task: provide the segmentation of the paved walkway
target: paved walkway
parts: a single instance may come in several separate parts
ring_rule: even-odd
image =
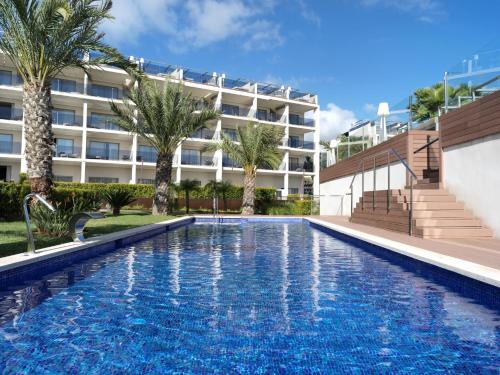
[[[364,225],[358,224],[350,223],[347,217],[337,216],[312,216],[317,219],[384,238],[389,240],[396,241],[409,245],[417,247],[437,253],[464,260],[485,266],[500,270],[500,239],[461,239],[451,240],[425,239],[413,237],[400,233]]]

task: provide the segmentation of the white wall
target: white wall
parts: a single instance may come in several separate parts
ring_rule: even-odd
[[[350,193],[350,186],[353,175],[344,177],[320,184],[320,215],[335,215],[350,216],[351,208],[351,196],[346,194]],[[399,162],[391,165],[390,170],[390,189],[402,189],[406,184],[406,168]],[[387,167],[381,167],[376,169],[376,190],[387,190],[388,186]],[[356,177],[353,184],[353,204],[354,208],[362,195],[362,176],[360,172]],[[373,170],[364,172],[364,191],[373,191]]]
[[[483,224],[489,227],[493,230],[496,237],[500,237],[500,201],[497,196],[500,191],[500,134],[443,149],[444,180],[445,186],[451,193],[456,195],[457,199],[464,202],[466,207],[472,210],[474,215],[483,220]]]

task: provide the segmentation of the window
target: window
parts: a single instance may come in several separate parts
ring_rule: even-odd
[[[13,135],[9,134],[0,134],[0,153],[5,153],[9,154],[12,153],[13,149]]]
[[[57,78],[56,78],[52,80],[51,85],[52,90],[61,92],[65,92],[72,93],[77,92],[77,85],[76,81]]]
[[[289,189],[288,193],[291,194],[299,194],[299,188],[289,188]]]
[[[3,70],[0,70],[0,85],[4,85],[11,86],[12,84],[12,72]]]
[[[229,129],[226,128],[222,129],[225,136],[233,141],[237,141],[237,131],[234,129]]]
[[[12,104],[10,103],[1,103],[0,101],[0,119],[5,119],[9,120],[12,119]]]
[[[297,125],[301,125],[301,119],[299,115],[295,114],[289,114],[289,123],[292,124]]]
[[[119,179],[118,178],[110,177],[88,177],[88,182],[91,183],[118,183],[119,181]]]
[[[238,116],[240,115],[239,106],[235,105],[226,104],[222,104],[221,110],[222,108],[222,113],[227,115]]]
[[[260,120],[268,120],[268,113],[266,109],[258,109],[257,112],[257,118]]]
[[[77,125],[75,119],[76,121],[75,111],[73,110],[53,109],[52,112],[52,116],[53,124],[60,125],[68,125],[70,126]]]
[[[92,128],[104,129],[109,130],[121,130],[117,123],[117,117],[112,115],[96,113],[92,112],[90,118],[88,126]]]
[[[92,84],[90,92],[91,95],[113,99],[121,99],[121,93],[119,88],[108,86],[95,84]]]
[[[300,137],[298,136],[290,136],[289,139],[289,147],[296,148],[301,147]]]
[[[137,161],[142,162],[140,161],[147,162],[156,162],[157,160],[157,152],[155,148],[151,146],[141,145],[138,146],[137,157]]]
[[[90,141],[90,146],[87,152],[89,158],[111,160],[119,160],[119,143],[107,143],[94,141]]]
[[[73,182],[73,177],[71,176],[66,176],[54,175],[54,181],[59,182]]]
[[[72,139],[58,138],[56,140],[56,156],[62,157],[65,156],[69,156],[73,154],[74,154],[74,140]]]
[[[194,165],[200,165],[201,163],[201,152],[198,150],[183,149],[182,151],[181,158],[181,164]]]

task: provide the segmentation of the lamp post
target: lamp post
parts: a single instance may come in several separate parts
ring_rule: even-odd
[[[387,127],[386,123],[387,117],[390,113],[389,109],[389,105],[387,102],[383,102],[379,104],[377,115],[380,117],[381,135],[381,142],[383,142],[388,139],[387,138]]]

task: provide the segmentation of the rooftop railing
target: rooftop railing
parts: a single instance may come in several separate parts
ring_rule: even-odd
[[[0,141],[0,154],[4,154],[19,155],[21,154],[21,143],[19,142],[12,142]]]
[[[291,90],[289,97],[289,99],[294,100],[301,101],[309,103],[314,103],[314,96],[308,93],[301,92],[296,90]]]
[[[217,76],[207,72],[205,73],[200,73],[195,71],[189,70],[183,70],[183,80],[191,82],[200,83],[209,85],[214,86],[218,86],[218,81]]]
[[[11,107],[10,111],[8,110],[4,111],[0,109],[0,119],[6,120],[17,121],[22,121],[23,119],[23,111],[21,108]]]
[[[257,86],[257,93],[260,94],[264,95],[268,95],[285,98],[286,96],[286,91],[284,87],[277,86],[272,84],[258,83]]]

